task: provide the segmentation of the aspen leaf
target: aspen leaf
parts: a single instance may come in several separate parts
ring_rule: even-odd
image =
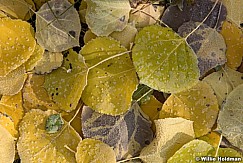
[[[21,65],[28,60],[33,53],[35,49],[36,44],[35,40],[33,36],[33,30],[31,26],[26,22],[19,20],[14,20],[7,18],[2,18],[4,19],[0,19],[0,32],[1,30],[0,41],[1,46],[0,53],[0,77],[5,76],[12,71],[17,68]]]
[[[149,87],[145,85],[141,84],[139,84],[137,88],[134,92],[132,96],[132,99],[137,102],[138,102],[139,106],[140,105],[147,102],[149,99],[150,101],[150,96],[152,95],[153,91],[154,90]]]
[[[221,33],[225,40],[227,48],[226,53],[227,60],[226,65],[230,68],[234,69],[235,70],[240,66],[243,58],[243,31],[240,29],[234,24],[228,21],[224,21]],[[232,3],[234,3],[233,1]]]
[[[61,66],[63,61],[63,57],[62,53],[58,52],[44,52],[43,57],[38,61],[36,66],[35,67],[35,73],[40,74],[49,73],[53,70],[56,69]]]
[[[12,163],[14,162],[15,152],[15,139],[5,128],[0,125],[0,154],[1,162],[6,163]]]
[[[226,101],[219,113],[218,122],[218,127],[221,131],[223,136],[224,136],[235,146],[241,149],[243,148],[243,125],[243,120],[242,116],[243,110],[242,105],[243,107],[243,84],[242,84],[238,86],[227,96]]]
[[[197,158],[201,156],[211,156],[213,157],[212,153],[214,152],[214,148],[209,144],[206,142],[202,140],[193,140],[191,141],[180,148],[168,161],[168,163],[172,163],[179,162],[177,163],[189,162],[194,163],[199,162],[194,158]]]
[[[231,148],[219,148],[218,155],[218,156],[223,157],[229,157],[234,158],[238,157],[240,161],[238,162],[242,163],[243,162],[242,157],[242,155],[235,150]],[[231,162],[233,163],[233,161]]]
[[[92,32],[98,36],[107,36],[110,34],[114,31],[121,31],[126,27],[129,17],[129,13],[131,9],[130,5],[129,0],[86,0],[87,4],[86,17],[85,15],[86,21],[86,22],[91,30]]]
[[[236,87],[241,84],[243,84],[243,73],[238,72],[227,67],[226,67],[224,68],[223,68],[219,71],[213,73],[207,76],[202,80],[206,82],[213,88],[213,89],[217,97],[219,106],[223,106],[222,105],[226,98],[232,90]]]
[[[202,140],[208,143],[213,146],[213,147],[217,149],[221,142],[220,143],[221,139],[221,135],[218,133],[214,131],[213,131],[209,133],[208,134],[198,138],[200,140]]]
[[[18,153],[22,162],[37,162],[41,159],[44,162],[53,162],[51,161],[60,162],[75,162],[75,154],[68,149],[69,148],[75,152],[78,144],[81,140],[80,136],[74,130],[67,122],[63,122],[66,124],[58,132],[50,134],[46,131],[45,127],[47,119],[50,115],[57,114],[53,111],[42,111],[37,109],[33,109],[26,113],[21,122],[19,128],[20,136],[17,145]]]
[[[16,69],[10,72],[10,73],[3,77],[0,77],[0,94],[5,95],[12,95],[16,94],[22,89],[24,84],[27,77],[27,74],[25,72],[25,66],[22,65]]]
[[[190,141],[193,140],[194,136],[193,126],[193,122],[182,118],[168,118],[164,119],[159,119],[154,121],[156,126],[156,137],[147,147],[143,148],[139,157],[146,163],[166,163],[167,161],[181,146]]]
[[[99,140],[91,139],[85,139],[79,143],[77,149],[76,155],[76,159],[77,163],[103,163],[101,162],[108,163],[116,163],[116,160],[115,153],[112,148],[108,145]]]
[[[38,43],[46,49],[52,52],[61,52],[75,46],[79,46],[79,37],[81,29],[81,26],[79,17],[78,13],[71,3],[70,3],[66,0],[52,0],[47,2],[40,8],[36,14],[36,33],[35,37],[36,37]]]
[[[84,61],[83,57],[72,50],[70,50],[64,53],[64,61],[62,67],[55,70],[51,73],[46,75],[45,77],[45,81],[44,86],[52,100],[56,103],[59,108],[65,111],[69,112],[75,109],[81,96],[83,90],[86,84],[86,78],[87,68],[84,62]]]
[[[7,130],[13,137],[17,138],[18,136],[18,132],[15,127],[14,124],[14,123],[9,116],[5,115],[1,113],[0,114],[0,126],[1,126]]]
[[[61,115],[59,114],[53,114],[51,115],[47,118],[45,128],[47,132],[48,133],[52,134],[57,132],[62,129],[64,122],[62,119]]]
[[[188,89],[197,83],[199,76],[199,69],[197,65],[198,61],[196,56],[192,50],[187,44],[185,40],[168,28],[162,27],[156,25],[152,25],[144,28],[140,30],[135,39],[135,44],[132,50],[132,56],[134,64],[140,79],[140,83],[144,84],[154,89],[165,92],[169,93],[173,93],[182,91]]]
[[[167,99],[163,105],[162,109],[160,113],[160,118],[173,117],[181,117],[190,120],[194,122],[193,124],[196,137],[199,137],[206,134],[210,131],[214,124],[217,118],[218,112],[219,111],[217,98],[214,94],[213,89],[205,82],[201,82],[201,80],[198,84],[187,90],[179,93],[173,94]]]
[[[226,47],[224,39],[221,34],[219,34],[216,30],[211,28],[205,24],[202,24],[200,27],[187,38],[187,41],[190,46],[194,51],[196,54],[198,58],[198,64],[200,71],[201,76],[205,75],[209,70],[219,65],[221,65],[225,64],[226,60],[226,54],[225,56]],[[198,26],[199,22],[198,23],[190,21],[185,23],[178,29],[178,33],[183,37],[185,37],[189,34]]]
[[[85,44],[86,44],[93,39],[95,39],[97,36],[93,33],[92,32],[90,29],[86,31],[83,39]]]
[[[82,97],[83,102],[90,107],[95,110],[101,113],[113,115],[116,115],[124,113],[130,108],[130,104],[132,99],[132,95],[138,84],[136,72],[126,48],[120,45],[118,41],[108,37],[98,37],[92,40],[82,48],[81,52],[80,52],[88,66],[88,70],[89,68],[87,79],[88,83],[83,92]]]
[[[141,151],[143,147],[147,146],[153,139],[153,133],[151,129],[151,123],[148,118],[141,110],[138,104],[134,103],[127,113],[123,115],[115,116],[107,115],[95,112],[90,108],[85,106],[83,109],[81,118],[82,122],[82,128],[83,134],[85,138],[89,138],[98,139],[111,146],[115,150],[117,160],[131,156],[136,156]],[[102,125],[102,128],[99,127]]]

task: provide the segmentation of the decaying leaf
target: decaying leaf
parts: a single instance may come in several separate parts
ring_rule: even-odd
[[[16,94],[22,89],[24,84],[27,77],[27,74],[25,72],[25,66],[21,65],[23,66],[21,66],[7,74],[6,76],[2,77],[0,77],[0,94],[5,95],[12,95]]]
[[[169,28],[162,27],[157,25],[153,25],[144,28],[140,30],[135,39],[135,45],[132,50],[132,56],[135,68],[137,72],[140,79],[140,83],[144,84],[154,89],[165,92],[170,93],[180,92],[189,88],[196,84],[199,78],[199,69],[197,65],[197,57],[192,50],[187,44],[184,38],[182,38],[174,32]]]
[[[228,21],[225,21],[223,24],[221,34],[223,35],[227,48],[226,53],[227,61],[226,65],[231,68],[235,70],[240,66],[243,58],[243,31],[234,24]],[[232,3],[234,3],[233,1]]]
[[[36,33],[35,37],[36,37],[38,43],[46,49],[52,52],[61,52],[75,46],[79,46],[79,37],[81,29],[81,23],[80,25],[79,15],[76,9],[66,0],[52,0],[47,2],[40,8],[36,14]]]
[[[52,70],[56,69],[61,66],[63,61],[63,57],[62,53],[56,52],[44,52],[43,56],[39,62],[37,62],[37,66],[36,64],[34,71],[35,69],[35,73],[39,74],[50,73]]]
[[[127,113],[123,115],[115,116],[107,115],[99,113],[94,111],[88,107],[84,107],[82,113],[82,130],[85,138],[91,138],[98,139],[108,144],[113,147],[116,154],[116,158],[119,160],[126,157],[130,156],[134,156],[140,152],[142,148],[149,144],[153,138],[153,133],[151,129],[151,123],[141,110],[138,104],[134,103],[133,105]],[[102,126],[102,128],[99,127]]]
[[[239,147],[237,148],[243,149],[243,116],[242,118],[243,110],[243,84],[242,84],[238,86],[229,94],[223,107],[219,114],[218,123],[218,127],[221,131],[223,136],[225,136],[233,145]]]
[[[6,163],[13,163],[15,156],[15,139],[5,128],[0,125],[0,154],[1,162]]]
[[[198,58],[198,64],[200,71],[201,76],[205,75],[209,70],[219,65],[223,65],[226,61],[226,57],[225,53],[226,49],[225,41],[222,35],[217,32],[216,30],[211,28],[205,24],[202,24],[200,27],[187,38],[187,41],[190,46],[194,51],[196,54]],[[178,32],[182,37],[185,37],[193,31],[199,24],[199,21],[198,23],[190,21],[185,23],[181,26],[179,27]]]
[[[210,131],[214,124],[217,118],[218,112],[219,111],[218,102],[216,96],[215,96],[212,88],[205,82],[200,81],[197,85],[193,86],[192,88],[182,92],[174,94],[171,95],[165,102],[160,113],[160,118],[173,117],[181,117],[190,120],[194,122],[193,124],[196,137],[198,137],[202,136],[206,134]]]
[[[241,84],[243,84],[243,73],[238,72],[227,67],[223,68],[219,71],[213,73],[204,78],[203,81],[207,82],[213,89],[217,97],[219,106],[223,106],[222,105],[226,98],[232,90],[236,87]]]
[[[27,61],[33,53],[35,49],[36,44],[35,40],[33,36],[33,30],[29,23],[19,20],[14,20],[7,18],[3,18],[1,19],[0,20],[0,32],[1,30],[0,41],[1,46],[0,55],[0,75],[1,77],[5,76],[9,73],[17,68]]]
[[[49,134],[45,129],[46,121],[51,114],[57,114],[53,111],[47,111],[45,112],[37,109],[33,109],[26,114],[20,124],[19,128],[20,136],[17,145],[18,153],[22,162],[37,162],[41,159],[44,162],[53,162],[51,161],[60,162],[74,162],[76,161],[75,157],[75,153],[71,152],[76,150],[78,144],[81,140],[80,136],[76,133],[74,129],[66,122],[65,123],[61,130],[53,134]],[[73,151],[68,150],[70,149]]]
[[[76,157],[77,163],[116,163],[116,160],[115,153],[112,148],[108,145],[99,140],[91,139],[85,139],[79,143],[77,148]]]
[[[201,160],[195,160],[197,159],[195,158],[199,158],[200,159],[201,156],[209,156],[213,157],[214,149],[211,145],[206,142],[202,140],[193,140],[191,141],[180,148],[168,161],[168,163],[172,163],[179,162],[179,163],[186,162],[190,162],[195,163]]]
[[[143,148],[139,157],[146,163],[166,163],[169,158],[182,146],[186,143],[192,140],[193,140],[194,137],[193,122],[182,118],[167,118],[165,119],[159,119],[154,121],[156,126],[156,138],[151,142],[149,146]]]
[[[131,9],[130,5],[129,0],[86,0],[87,4],[87,9],[85,19],[86,17],[86,22],[93,33],[97,35],[98,36],[107,36],[113,32],[114,31],[122,31],[126,26],[128,21],[129,15],[129,13]]]
[[[217,3],[215,7],[214,6],[216,2],[214,2],[210,0],[194,0],[194,1],[193,5],[188,4],[187,5],[185,0],[184,2],[183,9],[181,10],[176,6],[171,6],[166,9],[161,19],[161,20],[175,31],[177,31],[180,26],[184,23],[190,21],[190,20],[196,22],[201,22],[206,18],[207,18],[204,23],[213,28],[216,27],[217,30],[221,29],[222,23],[226,18],[227,11],[226,10],[225,6],[220,2]],[[210,10],[212,10],[211,14]],[[214,8],[213,10],[211,9]]]
[[[84,62],[84,61],[83,57],[72,50],[70,50],[64,53],[64,61],[62,67],[59,68],[53,71],[49,74],[45,74],[45,81],[44,86],[52,100],[59,106],[59,108],[65,111],[69,112],[75,109],[81,96],[83,90],[86,84],[86,80],[87,68]]]
[[[83,47],[80,53],[84,58],[89,70],[87,78],[87,84],[82,94],[82,99],[84,103],[93,109],[99,112],[112,115],[116,115],[124,113],[130,108],[131,101],[132,99],[132,95],[138,84],[138,82],[136,74],[135,69],[128,53],[125,47],[121,46],[119,42],[109,37],[98,37],[92,40],[87,44]]]

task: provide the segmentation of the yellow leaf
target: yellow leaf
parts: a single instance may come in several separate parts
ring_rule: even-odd
[[[205,141],[211,145],[215,148],[217,149],[219,145],[221,142],[221,137],[219,133],[213,131],[213,132],[208,133],[208,134],[198,138],[201,140],[204,140]]]
[[[42,162],[50,162],[71,163],[75,162],[75,155],[72,151],[76,151],[77,146],[81,139],[81,138],[69,124],[69,123],[65,122],[61,129],[55,133],[49,134],[46,130],[46,121],[50,115],[57,113],[54,111],[49,111],[51,110],[45,112],[41,110],[36,109],[32,109],[30,112],[26,113],[24,117],[19,126],[20,137],[17,143],[17,149],[22,163],[23,162],[37,162],[41,159]]]
[[[236,70],[241,64],[243,56],[243,33],[241,29],[239,28],[234,24],[228,21],[225,21],[223,24],[221,33],[223,36],[225,40],[227,48],[226,53],[227,61],[226,63],[229,68]]]
[[[13,163],[15,155],[15,139],[5,128],[0,125],[0,153],[1,159],[0,161],[3,163]]]
[[[115,153],[112,148],[108,145],[99,140],[91,139],[87,138],[80,142],[77,148],[76,158],[77,162],[78,163],[116,163],[116,158]]]
[[[164,104],[160,113],[160,118],[173,117],[181,117],[190,120],[194,122],[193,124],[196,137],[199,137],[206,134],[210,131],[214,124],[217,118],[218,112],[219,111],[218,102],[216,97],[214,94],[213,89],[205,82],[201,82],[201,81],[196,85],[194,86],[190,89],[179,93],[173,94],[166,100]]]
[[[14,123],[11,119],[11,118],[6,115],[5,115],[1,113],[0,114],[0,125],[6,129],[13,137],[17,138],[18,136],[18,132],[15,128]]]

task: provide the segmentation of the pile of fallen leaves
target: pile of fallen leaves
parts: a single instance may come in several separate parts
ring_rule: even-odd
[[[88,0],[0,0],[0,162],[8,163],[17,162],[44,162],[97,163],[134,162],[157,163],[197,162],[206,159],[224,158],[232,162],[243,162],[243,34],[243,0],[237,0]]]

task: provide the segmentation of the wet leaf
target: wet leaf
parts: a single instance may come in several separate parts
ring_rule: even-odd
[[[91,41],[83,47],[80,53],[84,58],[89,70],[87,79],[88,83],[83,92],[82,97],[83,102],[90,107],[95,110],[101,113],[113,115],[116,115],[124,113],[129,109],[132,98],[132,95],[137,86],[138,82],[135,70],[129,55],[127,51],[124,47],[120,45],[118,41],[108,37],[98,37]]]
[[[191,141],[180,148],[168,161],[168,163],[183,162],[190,162],[195,163],[197,162],[195,158],[199,158],[202,156],[213,156],[212,153],[214,152],[214,148],[211,145],[204,141],[200,140],[193,140]]]
[[[194,136],[193,126],[193,122],[182,118],[168,118],[164,119],[154,120],[156,127],[156,137],[150,144],[150,145],[144,148],[143,149],[139,157],[146,163],[166,163],[167,161],[181,146],[190,141],[193,140]]]
[[[169,93],[173,93],[182,91],[188,89],[197,83],[199,76],[199,70],[197,64],[197,58],[192,50],[187,44],[185,40],[168,28],[167,28],[155,25],[146,27],[139,31],[135,39],[135,45],[132,50],[132,56],[134,64],[140,79],[140,83],[144,84],[154,89],[165,92]]]
[[[93,33],[97,35],[98,36],[107,36],[113,32],[114,31],[122,31],[126,26],[128,21],[129,15],[129,13],[131,9],[130,5],[129,0],[107,0],[103,1],[99,0],[86,0],[87,4],[87,9],[85,19],[86,17],[86,22]]]
[[[45,52],[43,55],[43,56],[39,62],[37,62],[37,66],[36,64],[34,71],[35,69],[35,73],[40,74],[49,73],[53,70],[56,69],[61,66],[63,61],[63,57],[62,53],[56,52],[57,53],[53,52]]]
[[[222,27],[222,23],[226,18],[227,12],[225,6],[218,2],[214,8],[215,3],[210,0],[194,0],[194,1],[193,5],[187,4],[183,5],[183,10],[181,10],[176,6],[171,6],[166,9],[161,19],[161,20],[175,31],[177,31],[180,26],[184,23],[190,21],[190,20],[196,22],[201,22],[206,18],[207,18],[204,23],[208,25],[209,27],[214,28],[216,25],[216,29],[218,30]],[[214,7],[213,11],[210,14],[210,10]],[[186,1],[183,2],[186,3]]]
[[[100,162],[109,163],[116,163],[116,160],[115,153],[111,147],[101,141],[93,139],[84,139],[84,140],[80,142],[77,148],[76,157],[77,163],[102,163]]]
[[[241,84],[243,84],[243,73],[238,72],[231,69],[227,67],[226,67],[224,68],[223,68],[219,71],[213,73],[204,78],[203,81],[207,82],[213,89],[217,97],[219,106],[223,106],[222,105],[226,98],[232,90],[236,87]]]
[[[14,20],[7,18],[2,18],[4,19],[0,19],[0,29],[1,33],[0,40],[1,47],[0,56],[0,75],[1,77],[5,76],[9,73],[17,68],[21,65],[28,60],[33,53],[35,49],[36,44],[35,40],[33,36],[33,30],[30,25],[29,23],[19,20]]]
[[[218,102],[216,96],[215,96],[212,88],[205,82],[201,82],[201,81],[196,85],[192,87],[192,88],[182,92],[174,94],[171,95],[165,102],[160,113],[160,118],[173,117],[181,117],[190,120],[194,122],[193,124],[196,137],[199,137],[206,134],[210,131],[214,124],[217,118],[218,112],[219,111]]]
[[[0,150],[1,162],[6,163],[13,163],[15,155],[15,139],[5,128],[0,125]]]
[[[225,53],[226,49],[225,41],[221,34],[220,34],[215,30],[204,24],[203,23],[200,27],[187,38],[187,41],[190,46],[194,51],[196,54],[198,58],[198,64],[200,71],[201,76],[205,75],[209,70],[219,65],[223,65],[226,61],[226,57]],[[199,24],[199,22],[197,23],[191,21],[185,23],[178,29],[178,33],[183,37],[185,37],[193,31]]]
[[[127,113],[123,115],[115,116],[107,115],[95,112],[89,107],[84,107],[82,113],[82,130],[85,138],[91,138],[98,139],[108,144],[113,147],[116,154],[117,159],[125,158],[128,156],[134,156],[138,154],[141,150],[141,149],[147,145],[152,141],[153,137],[153,133],[151,129],[151,123],[148,118],[141,110],[138,104],[134,103],[133,105]],[[102,126],[102,128],[99,127]]]
[[[69,150],[76,151],[78,144],[81,140],[80,136],[76,133],[74,129],[66,122],[64,122],[65,124],[60,131],[56,132],[57,133],[49,134],[45,129],[46,121],[51,114],[57,114],[53,111],[45,111],[34,109],[27,113],[26,113],[23,119],[20,124],[19,128],[20,136],[17,145],[18,153],[22,162],[37,162],[41,159],[44,162],[50,162],[54,161],[59,162],[75,162],[75,154]]]
[[[38,43],[46,49],[52,52],[61,52],[75,46],[79,46],[79,37],[81,29],[81,26],[78,13],[71,3],[70,3],[66,0],[51,0],[46,3],[40,8],[36,14],[36,33],[35,37],[36,37]]]
[[[81,96],[83,90],[86,84],[86,78],[87,68],[84,62],[83,57],[72,50],[70,50],[65,53],[66,57],[64,57],[64,61],[62,67],[61,67],[49,74],[45,75],[45,81],[44,86],[52,100],[58,105],[60,109],[69,112],[75,109]]]
[[[222,109],[219,114],[218,123],[218,127],[221,131],[223,136],[224,136],[235,146],[236,146],[241,149],[243,148],[243,123],[243,119],[242,115],[243,111],[242,105],[243,107],[243,84],[242,84],[238,86],[231,92],[230,93],[226,99],[226,101]]]
[[[227,46],[226,54],[227,60],[226,65],[231,68],[235,70],[240,66],[243,58],[243,31],[240,29],[234,24],[228,21],[224,21],[221,33],[223,36],[225,40],[225,42]]]
[[[12,95],[16,94],[22,89],[24,84],[27,77],[27,74],[25,72],[25,66],[21,65],[23,66],[21,66],[7,74],[5,77],[0,77],[0,94],[5,95]]]

